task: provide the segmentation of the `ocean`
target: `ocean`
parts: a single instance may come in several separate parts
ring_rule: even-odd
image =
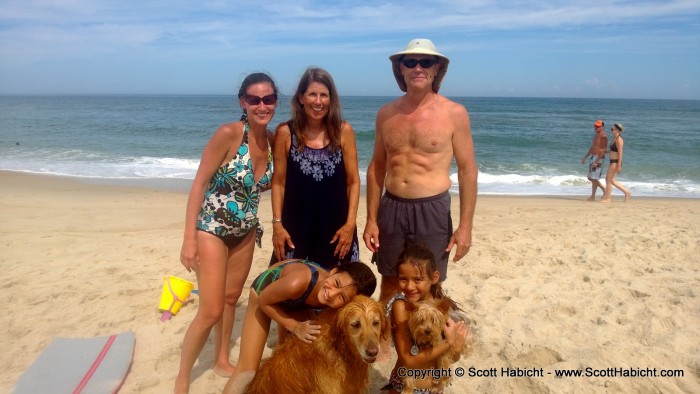
[[[700,198],[700,101],[599,99],[449,97],[469,110],[479,172],[479,195],[588,195],[591,185],[586,179],[587,167],[580,163],[593,138],[593,123],[598,119],[605,119],[607,135],[613,123],[625,124],[624,170],[617,179],[631,189],[632,196]],[[187,190],[195,174],[203,147],[220,124],[240,119],[240,110],[235,96],[83,95],[77,96],[0,96],[0,169],[7,170],[80,177],[99,182],[143,184]],[[356,133],[360,173],[363,184],[374,145],[374,120],[377,109],[395,97],[342,97],[343,117],[351,123]],[[289,118],[289,97],[282,97],[271,127]],[[452,168],[453,192],[457,191],[456,169]],[[622,194],[614,188],[614,196]]]

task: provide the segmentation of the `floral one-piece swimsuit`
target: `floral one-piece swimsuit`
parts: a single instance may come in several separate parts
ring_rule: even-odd
[[[268,155],[265,174],[255,183],[253,168],[248,144],[249,126],[246,121],[243,138],[240,146],[231,161],[223,165],[215,172],[206,189],[202,206],[197,219],[197,229],[214,235],[220,238],[227,244],[234,243],[247,235],[254,228],[256,232],[256,242],[260,248],[263,230],[257,216],[261,193],[271,188],[272,174],[272,153],[269,144],[267,150]]]

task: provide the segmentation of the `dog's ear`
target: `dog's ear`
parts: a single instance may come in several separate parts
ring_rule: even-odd
[[[346,322],[348,314],[347,309],[348,304],[339,309],[335,311],[334,317],[330,326],[330,333],[332,338],[339,338],[343,335],[344,327],[347,323]]]
[[[441,312],[446,315],[450,309],[452,303],[450,299],[448,298],[444,298],[436,305],[437,309]]]
[[[387,340],[391,338],[391,325],[389,320],[384,312],[384,309],[380,303],[376,303],[379,311],[381,328],[381,338]]]
[[[419,308],[418,304],[406,300],[404,303],[405,303],[405,308],[408,313],[409,313],[413,312]]]

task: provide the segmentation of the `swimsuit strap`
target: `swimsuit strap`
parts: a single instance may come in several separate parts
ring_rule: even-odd
[[[295,259],[287,262],[279,266],[274,268],[274,270],[269,272],[270,274],[274,274],[276,279],[280,275],[283,268],[290,264],[296,263],[300,263],[308,267],[311,271],[311,278],[309,283],[304,293],[299,297],[295,299],[284,301],[288,305],[292,305],[303,304],[307,298],[313,290],[318,280],[319,274],[318,269],[324,269],[318,263],[304,259]]]
[[[303,295],[296,300],[303,303],[313,290],[317,282],[319,275],[318,269],[322,267],[316,263],[311,261],[305,260],[301,260],[311,271],[311,279],[307,288]]]
[[[244,133],[241,145],[246,144],[248,143],[249,125],[247,118],[244,122]]]

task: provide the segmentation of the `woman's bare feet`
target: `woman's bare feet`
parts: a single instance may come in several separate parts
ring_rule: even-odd
[[[631,195],[631,191],[630,193],[629,191],[625,193],[625,197],[624,202],[626,202],[630,199]]]

